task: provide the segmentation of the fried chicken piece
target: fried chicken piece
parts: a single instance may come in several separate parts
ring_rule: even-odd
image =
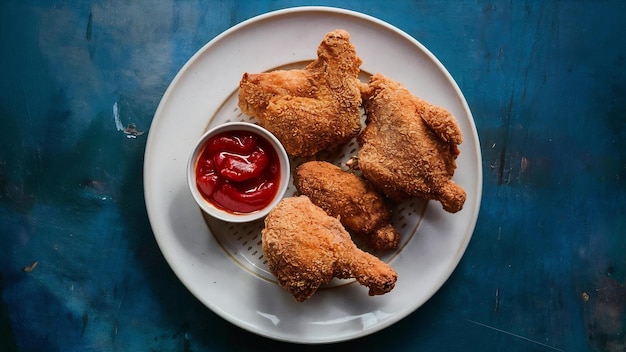
[[[334,277],[342,279],[354,278],[361,284],[369,288],[369,296],[380,295],[390,292],[394,287],[398,276],[395,270],[375,256],[357,248],[350,236],[338,219],[330,216],[322,209],[313,204],[307,196],[284,198],[268,215],[265,220],[265,226],[262,232],[262,250],[271,272],[277,277],[279,285],[291,293],[297,301],[302,302],[311,297],[321,285],[327,283]]]
[[[239,85],[238,104],[243,112],[259,120],[260,125],[272,132],[281,142],[291,156],[312,156],[323,150],[330,150],[348,142],[361,131],[360,114],[361,101],[359,74],[362,61],[357,55],[354,47],[350,41],[349,33],[343,30],[336,30],[326,34],[317,51],[318,58],[303,69],[279,70],[262,73],[244,73]]]
[[[375,250],[383,250],[396,249],[400,241],[400,235],[390,223],[391,212],[381,194],[367,181],[351,173],[344,171],[339,167],[326,161],[310,161],[302,164],[297,167],[294,174],[294,184],[300,193],[309,197],[312,202],[323,209],[330,215],[339,219],[344,226],[355,234],[363,241],[365,245]]]
[[[466,192],[460,186],[451,180],[456,168],[456,159],[459,153],[458,145],[462,143],[462,134],[453,116],[444,108],[432,105],[410,93],[408,89],[399,83],[381,74],[377,74],[372,76],[362,92],[367,116],[365,130],[358,136],[358,142],[361,148],[358,153],[358,166],[362,171],[364,176],[389,197],[396,200],[402,200],[413,196],[440,201],[446,211],[453,213],[461,210],[466,198]]]

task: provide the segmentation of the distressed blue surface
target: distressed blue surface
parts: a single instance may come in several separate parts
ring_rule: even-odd
[[[626,152],[626,3],[619,1],[475,1],[314,1],[147,1],[1,2],[0,7],[0,289],[0,351],[206,351],[264,349],[441,351],[446,350],[553,351],[623,351],[626,347]],[[148,132],[154,111],[169,82],[188,58],[209,40],[236,23],[271,10],[305,4],[334,5],[373,15],[398,27],[422,42],[444,63],[463,91],[475,117],[483,155],[484,187],[482,206],[474,236],[457,270],[439,292],[419,310],[388,329],[362,339],[326,346],[293,346],[259,337],[226,323],[191,296],[167,266],[153,238],[143,201],[142,164],[147,133],[131,139],[119,128],[134,124],[139,131]],[[119,112],[117,124],[113,112],[115,104]],[[31,272],[23,270],[37,262]]]

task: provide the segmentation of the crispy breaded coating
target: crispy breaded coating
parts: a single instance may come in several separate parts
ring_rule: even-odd
[[[362,61],[357,55],[354,47],[350,41],[349,33],[343,30],[336,30],[326,34],[317,51],[318,58],[303,69],[279,70],[262,73],[244,73],[239,85],[238,104],[243,112],[259,120],[260,125],[272,132],[281,142],[291,156],[312,156],[323,150],[330,150],[348,142],[360,132],[360,108],[361,102],[359,74]]]
[[[367,181],[351,173],[344,171],[336,165],[323,161],[309,161],[297,166],[294,176],[294,184],[300,193],[309,197],[312,202],[323,209],[330,215],[339,219],[344,226],[358,236],[366,246],[377,251],[395,249],[399,246],[400,235],[390,223],[391,212],[381,194]]]
[[[401,200],[413,196],[440,201],[446,211],[454,213],[462,209],[466,196],[465,190],[451,180],[456,168],[456,159],[459,153],[458,145],[462,143],[462,134],[453,116],[445,109],[431,104],[413,95],[401,84],[381,74],[377,74],[372,76],[362,90],[364,107],[367,115],[365,130],[359,135],[358,165],[365,177],[392,199]]]
[[[262,232],[262,251],[271,272],[277,277],[279,285],[289,291],[297,301],[302,302],[311,297],[321,285],[328,283],[334,276],[341,279],[354,278],[361,284],[369,288],[369,295],[382,295],[392,290],[397,279],[395,270],[375,256],[358,249],[338,219],[330,216],[322,209],[313,204],[307,196],[284,198],[268,215],[265,220],[265,226]]]

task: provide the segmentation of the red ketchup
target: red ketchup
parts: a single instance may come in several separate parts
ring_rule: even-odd
[[[280,179],[280,166],[277,153],[271,145],[265,139],[253,132],[236,130],[225,132],[214,136],[206,142],[197,162],[196,167],[196,181],[198,189],[204,198],[218,208],[233,213],[249,213],[263,209],[272,201],[278,190]]]

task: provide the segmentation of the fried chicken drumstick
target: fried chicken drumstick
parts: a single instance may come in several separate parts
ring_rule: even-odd
[[[358,136],[358,142],[361,148],[358,153],[358,166],[366,178],[389,197],[396,200],[402,200],[413,196],[440,201],[446,211],[453,213],[461,210],[466,198],[466,193],[460,186],[451,180],[456,168],[456,159],[459,153],[458,145],[462,143],[462,134],[453,116],[446,110],[413,96],[406,87],[381,74],[374,74],[363,90],[364,107],[367,115],[365,130]]]
[[[397,279],[397,273],[387,264],[376,257],[357,248],[349,234],[337,219],[328,215],[325,211],[315,205],[305,196],[284,198],[268,215],[265,220],[265,226],[262,232],[262,250],[271,272],[277,277],[279,285],[291,293],[297,301],[302,302],[311,297],[321,285],[327,283],[334,277],[342,279],[354,278],[361,284],[369,288],[369,296],[384,294],[392,290]]]
[[[354,232],[370,249],[379,250],[397,249],[400,241],[400,235],[390,223],[391,212],[387,206],[384,199],[370,183],[351,173],[344,171],[339,167],[331,163],[323,161],[309,161],[298,166],[295,171],[294,178],[294,184],[300,193],[309,197],[312,202],[323,209],[330,215],[338,218],[345,227]]]
[[[312,156],[323,150],[333,149],[351,140],[360,132],[360,108],[361,102],[359,74],[362,61],[357,55],[354,47],[350,41],[349,33],[343,30],[336,30],[326,34],[317,51],[318,58],[303,69],[279,70],[262,73],[244,73],[239,85],[238,104],[243,112],[259,120],[260,125],[272,132],[281,142],[291,156]]]

